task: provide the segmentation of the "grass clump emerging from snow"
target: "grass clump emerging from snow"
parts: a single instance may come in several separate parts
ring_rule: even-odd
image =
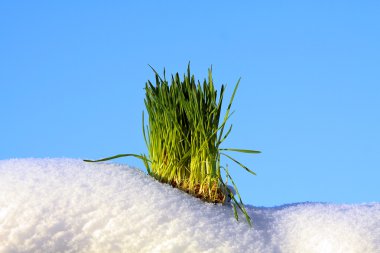
[[[255,173],[226,153],[228,151],[250,153],[260,153],[259,151],[240,149],[233,149],[219,148],[231,131],[232,125],[225,131],[226,123],[231,115],[230,111],[240,80],[236,84],[225,114],[221,122],[221,111],[225,88],[223,84],[218,92],[214,85],[212,77],[212,69],[208,69],[208,78],[201,83],[191,75],[189,64],[187,71],[182,80],[178,73],[171,76],[170,85],[164,73],[163,78],[152,68],[155,74],[155,84],[148,80],[145,86],[146,96],[144,101],[148,115],[148,125],[145,126],[143,114],[143,132],[149,155],[122,154],[94,161],[88,160],[92,162],[103,161],[126,156],[134,156],[143,160],[149,174],[158,180],[176,187],[208,202],[217,203],[224,203],[231,199],[235,215],[238,220],[237,208],[241,210],[250,224],[250,218],[245,209],[237,188],[226,167],[220,166],[221,156],[227,157],[250,173],[255,175]],[[237,196],[234,195],[222,178],[221,169],[225,171],[226,181],[231,180]]]

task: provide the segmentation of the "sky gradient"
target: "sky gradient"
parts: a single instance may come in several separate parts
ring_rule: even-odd
[[[167,73],[184,73],[189,60],[196,78],[201,79],[207,76],[207,70],[212,64],[215,84],[227,84],[227,98],[238,78],[242,78],[233,106],[235,113],[231,119],[233,129],[224,147],[256,149],[264,152],[259,155],[238,154],[237,158],[257,173],[256,178],[229,163],[230,170],[246,203],[259,206],[270,206],[293,202],[314,201],[342,203],[356,203],[380,201],[379,179],[380,171],[380,3],[376,1],[244,1],[236,2],[218,1],[166,2],[144,1],[133,2],[119,1],[108,2],[104,1],[59,2],[39,1],[28,2],[2,1],[0,5],[0,123],[0,159],[32,157],[62,157],[94,159],[121,153],[146,153],[141,128],[141,115],[144,108],[144,85],[148,79],[153,80],[154,76],[148,63],[161,72],[165,66]],[[132,158],[114,160],[144,169],[143,163]]]

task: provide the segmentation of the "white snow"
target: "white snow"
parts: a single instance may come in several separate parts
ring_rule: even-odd
[[[321,253],[380,252],[380,203],[356,204],[346,205],[315,203],[300,203],[268,208],[247,206],[248,212],[253,218],[254,226],[251,230],[242,217],[240,222],[235,221],[231,207],[205,203],[165,184],[159,183],[139,170],[116,164],[92,164],[72,159],[13,159],[0,161],[0,252],[201,252],[258,252]]]

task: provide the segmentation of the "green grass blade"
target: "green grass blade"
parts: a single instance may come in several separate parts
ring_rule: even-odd
[[[236,209],[236,205],[239,208],[244,215],[251,228],[252,226],[251,222],[251,218],[248,214],[245,208],[240,195],[237,187],[233,180],[228,171],[228,169],[223,167],[224,170],[226,174],[226,179],[228,182],[228,178],[230,179],[237,194],[239,198],[239,203],[236,199],[233,193],[232,192],[223,181],[221,177],[220,176],[220,181],[221,183],[225,188],[228,194],[233,202],[232,205],[234,209],[234,215],[237,221],[238,219],[238,214]]]
[[[141,155],[133,154],[121,154],[117,155],[109,157],[96,160],[84,160],[82,161],[89,162],[101,162],[110,160],[123,157],[127,157],[130,156],[138,158],[144,161],[150,161],[147,158]]]
[[[145,122],[144,117],[145,119],[144,112],[143,110],[142,115],[142,128],[144,140],[147,148],[149,148],[149,146],[146,134],[145,127]]]
[[[220,153],[220,154],[225,156],[236,163],[250,173],[254,175],[256,175],[256,173],[252,171],[247,167],[235,159],[228,155],[224,153]]]
[[[157,77],[159,78],[161,82],[165,82],[164,81],[160,76],[156,70],[150,65],[148,63],[148,66],[152,69],[156,76]]]
[[[236,208],[236,204],[234,203],[232,204],[234,212],[234,216],[237,221],[239,220],[238,213]]]
[[[229,170],[225,168],[224,171],[225,169],[226,177],[229,178],[231,180],[231,184],[232,183],[238,197],[241,204],[243,204],[240,194],[236,185],[234,181],[230,175],[228,171]]]
[[[218,150],[225,151],[231,151],[244,153],[257,154],[261,153],[261,151],[252,150],[244,149],[227,148],[226,148],[222,148],[224,149],[220,149]]]
[[[229,114],[234,98],[238,87],[240,82],[241,78],[239,78],[237,84],[236,84],[228,105],[226,113],[222,124],[222,128],[221,128],[219,137],[218,142],[218,143],[222,143],[220,141],[223,134],[224,128],[225,125],[229,116]]]
[[[234,203],[241,211],[244,215],[250,227],[252,227],[251,218],[248,214],[244,206],[244,205],[239,204],[235,197],[232,194],[231,198],[232,197],[233,202],[234,201],[233,205]]]

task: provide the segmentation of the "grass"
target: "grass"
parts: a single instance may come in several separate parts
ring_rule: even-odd
[[[203,82],[195,81],[194,75],[191,75],[189,63],[186,74],[181,79],[178,73],[170,77],[170,85],[164,73],[163,78],[151,67],[155,74],[155,84],[148,80],[145,86],[146,96],[144,101],[148,115],[148,124],[145,125],[143,112],[143,133],[149,155],[122,154],[98,160],[84,160],[90,162],[99,162],[127,156],[133,156],[143,160],[149,174],[161,182],[167,183],[205,201],[215,203],[225,203],[231,201],[236,219],[238,219],[238,208],[243,214],[250,225],[251,219],[246,211],[238,190],[229,172],[227,167],[221,166],[221,156],[228,158],[251,174],[256,174],[226,152],[260,153],[260,151],[220,147],[232,130],[232,125],[227,129],[226,124],[231,115],[231,107],[241,79],[236,84],[223,118],[221,118],[222,103],[225,90],[225,86],[221,85],[219,92],[214,85],[212,77],[212,69],[208,69],[208,77]],[[226,185],[230,180],[236,192],[236,197]],[[220,171],[224,171],[225,182]]]

